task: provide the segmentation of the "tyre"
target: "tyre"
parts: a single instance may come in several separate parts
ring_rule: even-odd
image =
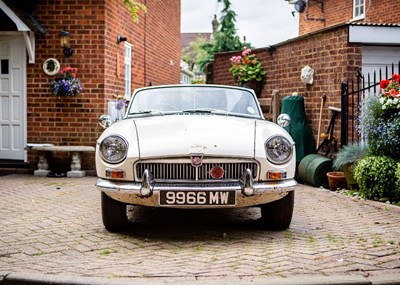
[[[102,220],[105,227],[108,231],[113,232],[117,232],[123,230],[127,226],[128,222],[127,213],[127,209],[126,204],[115,200],[106,195],[103,191],[101,194],[102,219]]]
[[[287,229],[290,225],[292,218],[294,206],[294,191],[290,191],[285,197],[279,200],[275,201],[265,204],[261,205],[261,218],[262,226],[267,229],[274,230],[283,230]]]

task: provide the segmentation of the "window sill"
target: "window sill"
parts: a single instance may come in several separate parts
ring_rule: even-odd
[[[354,18],[350,19],[350,22],[353,22],[363,20],[365,19],[365,15],[360,15],[362,16],[352,17]]]

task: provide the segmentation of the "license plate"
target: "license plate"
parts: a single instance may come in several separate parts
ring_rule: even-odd
[[[160,206],[189,206],[193,205],[200,206],[236,206],[236,190],[229,190],[219,191],[215,190],[211,191],[193,191],[171,190],[159,190],[159,202]]]

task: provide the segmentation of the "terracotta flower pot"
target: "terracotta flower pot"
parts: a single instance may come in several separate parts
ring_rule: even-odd
[[[344,172],[328,172],[327,174],[329,186],[330,190],[335,191],[339,189],[347,188],[347,183],[346,178]]]

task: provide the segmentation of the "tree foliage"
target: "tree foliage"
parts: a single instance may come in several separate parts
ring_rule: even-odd
[[[138,14],[139,10],[141,10],[145,12],[147,12],[147,6],[134,0],[122,0],[122,2],[126,5],[128,9],[131,14],[132,20],[135,23],[139,22],[138,21]]]
[[[237,15],[235,11],[231,9],[231,4],[229,0],[217,0],[220,4],[222,1],[224,6],[222,10],[222,15],[220,19],[220,23],[218,31],[214,37],[215,37],[214,51],[217,52],[240,50],[243,48],[243,44],[240,40],[239,36],[237,35],[237,31],[235,23],[236,23],[236,17]]]
[[[207,39],[203,37],[199,37],[192,41],[182,52],[182,60],[189,64],[189,69],[192,71],[197,71],[193,69],[196,64],[201,72],[203,70],[205,69],[205,64],[210,61],[210,53],[208,53],[206,49],[210,46],[208,39]]]
[[[250,47],[250,44],[242,42],[237,34],[236,24],[236,14],[232,7],[230,0],[217,0],[218,3],[223,3],[223,8],[221,12],[221,16],[219,22],[219,26],[217,32],[213,34],[213,38],[209,41],[199,40],[192,43],[189,49],[182,51],[182,59],[192,66],[195,64],[199,66],[200,71],[204,71],[207,64],[214,61],[214,54],[218,52],[222,52],[242,50],[244,46]]]

